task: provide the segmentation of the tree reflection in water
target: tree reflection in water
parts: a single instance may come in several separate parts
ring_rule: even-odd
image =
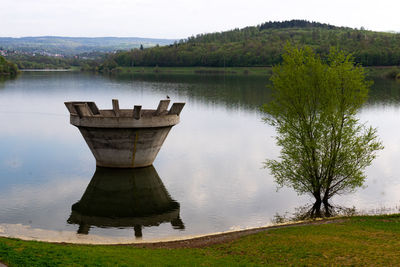
[[[149,167],[134,169],[118,169],[97,167],[95,172],[87,188],[80,201],[72,205],[72,212],[67,222],[70,224],[79,224],[78,234],[88,234],[92,226],[106,228],[128,228],[133,227],[136,237],[141,239],[143,227],[156,226],[167,222],[171,223],[173,228],[182,230],[186,227],[180,217],[180,206],[178,202],[172,199],[154,167]]]
[[[313,207],[312,203],[307,205],[297,207],[293,213],[287,212],[282,214],[276,213],[272,219],[272,223],[277,224],[292,222],[297,222],[305,220],[316,219],[312,212],[313,211]],[[345,216],[354,216],[359,214],[355,207],[349,207],[337,205],[329,205],[330,211],[330,217]]]

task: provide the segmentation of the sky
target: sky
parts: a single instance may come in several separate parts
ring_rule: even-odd
[[[257,25],[266,21],[278,21],[296,19],[303,19],[336,25],[357,28],[363,27],[369,30],[380,31],[393,31],[400,32],[400,21],[399,16],[400,4],[399,0],[306,0],[200,0],[193,1],[188,0],[0,0],[1,17],[0,37],[42,36],[46,35],[59,36],[94,37],[112,36],[180,39],[201,33],[215,32]]]

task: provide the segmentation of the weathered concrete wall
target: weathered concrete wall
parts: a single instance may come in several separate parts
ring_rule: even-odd
[[[129,168],[142,167],[151,165],[155,159],[172,126],[167,127],[153,128],[119,128],[117,131],[112,128],[78,127],[79,129],[96,159],[96,165],[104,167]]]
[[[168,112],[169,100],[161,100],[156,110],[143,110],[140,106],[136,106],[132,109],[120,109],[118,100],[113,99],[113,110],[99,110],[94,102],[66,102],[65,104],[70,112],[70,121],[72,125],[77,126],[96,159],[97,166],[105,167],[126,168],[132,168],[148,166],[152,164],[158,153],[171,128],[179,122],[179,115],[185,103],[174,103]]]

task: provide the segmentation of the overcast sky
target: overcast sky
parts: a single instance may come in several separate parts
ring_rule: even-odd
[[[0,37],[9,37],[54,35],[61,36],[86,36],[93,37],[108,36],[170,38],[179,39],[200,33],[221,31],[259,24],[266,21],[276,21],[296,19],[304,19],[332,24],[337,26],[364,27],[369,30],[384,31],[400,31],[400,0],[332,0],[328,1],[322,0],[201,0],[193,1],[189,0],[0,0],[1,15]]]

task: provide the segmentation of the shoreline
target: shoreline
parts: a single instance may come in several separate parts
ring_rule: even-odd
[[[264,228],[250,229],[178,241],[119,245],[85,245],[28,241],[12,238],[0,238],[0,263],[12,266],[123,266],[215,266],[289,266],[296,265],[313,266],[317,265],[340,266],[344,265],[361,266],[397,266],[400,259],[398,252],[400,227],[400,213],[387,215],[339,217],[299,223],[272,226]]]
[[[135,240],[120,238],[115,238],[93,235],[81,235],[74,232],[63,232],[39,229],[28,229],[30,227],[19,225],[21,227],[15,231],[21,231],[23,234],[5,234],[0,232],[0,238],[17,239],[24,241],[32,241],[56,244],[90,245],[123,246],[148,247],[186,247],[190,244],[196,244],[196,246],[203,246],[226,242],[226,241],[236,239],[245,236],[274,229],[310,225],[314,225],[339,222],[345,220],[345,217],[333,217],[320,219],[283,223],[250,228],[203,234],[193,235],[189,235],[178,237],[168,237],[156,239],[144,240]],[[41,233],[42,237],[34,236],[37,232]],[[58,236],[50,235],[53,233],[58,233]],[[29,230],[24,232],[27,229]]]
[[[254,67],[206,67],[202,66],[196,67],[157,67],[117,67],[109,71],[101,72],[97,72],[106,75],[148,75],[185,75],[208,76],[221,76],[244,77],[259,77],[264,76],[269,78],[272,74],[272,66]],[[396,80],[396,75],[400,76],[400,66],[369,66],[363,67],[365,70],[366,76],[370,78],[381,78],[391,80]]]
[[[21,72],[67,72],[76,71],[78,70],[70,69],[20,69]]]
[[[269,77],[272,73],[272,66],[266,66],[258,67],[260,66],[246,67],[206,67],[202,66],[194,67],[142,67],[136,66],[138,67],[117,67],[109,71],[98,72],[91,70],[82,70],[73,67],[68,69],[20,69],[20,72],[90,72],[99,73],[105,75],[173,75],[190,75],[207,76],[211,75],[218,76],[234,76],[245,77],[264,76]],[[382,78],[392,80],[396,80],[395,78],[398,73],[400,78],[400,66],[368,66],[363,67],[366,71],[366,76],[372,78]]]
[[[147,74],[164,75],[168,74],[177,75],[221,75],[244,76],[263,76],[267,75],[269,76],[272,72],[272,66],[254,67],[207,67],[203,66],[189,67],[157,67],[159,66],[151,67],[137,67],[117,67],[111,70],[102,72],[104,74],[120,75],[137,74]]]

